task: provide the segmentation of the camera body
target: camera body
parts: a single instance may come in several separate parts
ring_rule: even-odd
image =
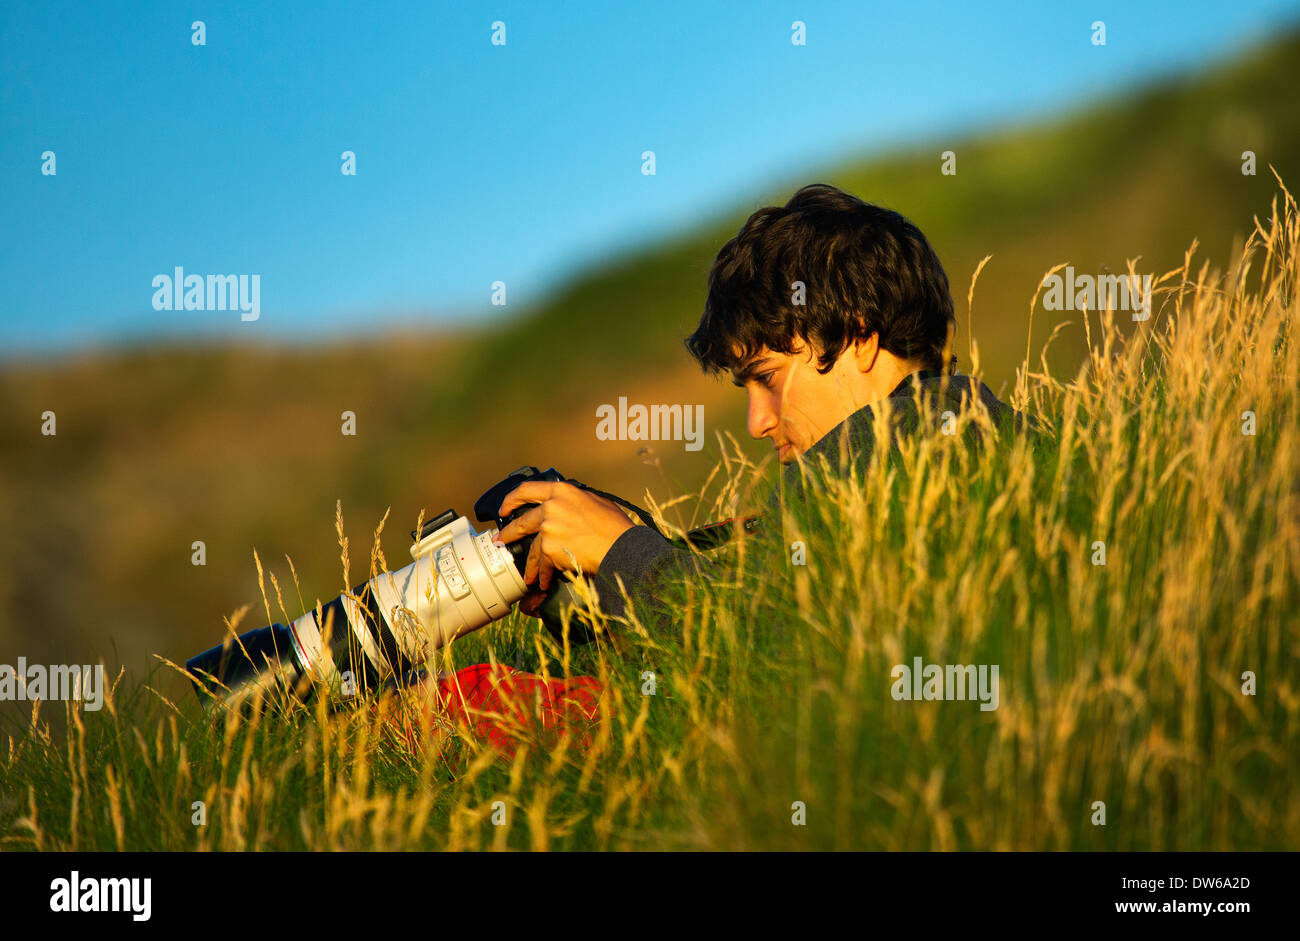
[[[217,701],[249,701],[258,691],[279,687],[307,700],[317,683],[325,683],[348,694],[387,685],[400,685],[418,677],[431,651],[505,616],[530,591],[522,578],[534,534],[501,547],[491,541],[500,529],[536,504],[525,504],[503,518],[499,511],[506,495],[527,480],[566,480],[554,467],[544,472],[526,465],[488,489],[474,504],[475,517],[490,527],[478,533],[466,518],[450,508],[412,532],[411,563],[396,571],[382,573],[286,625],[276,624],[247,632],[190,659],[186,665],[201,703],[208,709]],[[541,613],[550,630],[557,631],[564,606],[574,600],[569,580],[556,579]]]

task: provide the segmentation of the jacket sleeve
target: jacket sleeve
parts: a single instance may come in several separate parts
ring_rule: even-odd
[[[636,525],[624,532],[608,550],[593,579],[600,599],[601,610],[611,617],[626,617],[626,608],[619,584],[620,580],[632,600],[639,618],[651,629],[668,627],[675,620],[662,601],[659,591],[667,578],[679,576],[708,578],[714,568],[707,558],[676,545],[654,530],[644,525]]]

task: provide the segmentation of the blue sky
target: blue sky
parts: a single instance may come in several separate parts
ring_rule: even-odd
[[[1161,74],[1199,68],[1300,19],[1296,2],[887,3],[773,2],[686,3],[532,2],[289,5],[261,3],[5,3],[0,6],[0,263],[4,284],[0,356],[66,352],[87,345],[165,337],[316,338],[401,323],[479,322],[535,304],[576,270],[737,208],[755,208],[774,184],[854,154],[881,150],[933,135],[1046,115]],[[261,315],[245,323],[235,311],[154,311],[152,278],[179,265],[192,274],[260,274]],[[649,148],[657,155],[657,175],[642,176],[640,154]],[[491,307],[490,288],[506,281],[508,308]],[[1106,47],[1089,42],[1093,20],[1106,22]],[[357,176],[340,173],[342,151],[356,152]],[[789,41],[794,20],[807,23],[806,47]],[[207,45],[191,45],[193,20],[205,21]],[[41,154],[56,153],[57,176],[41,175]],[[506,23],[506,46],[489,42],[495,20]]]

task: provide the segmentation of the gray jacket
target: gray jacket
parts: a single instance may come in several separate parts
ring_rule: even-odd
[[[657,581],[673,569],[708,578],[712,567],[706,557],[680,547],[645,525],[636,525],[621,535],[609,549],[594,578],[603,611],[612,617],[623,617],[626,609],[615,579],[621,579],[643,619],[647,611],[652,621],[671,618],[671,612],[655,611]],[[832,473],[843,475],[852,467],[863,468],[876,448],[875,414],[871,405],[858,410],[782,470],[779,480],[768,498],[760,531],[763,539],[781,538],[781,505],[796,511],[806,507],[805,482],[824,457]],[[890,393],[892,445],[903,435],[912,433],[921,424],[918,403],[940,417],[944,411],[959,412],[964,399],[979,396],[997,426],[1034,433],[1037,425],[996,398],[988,387],[968,376],[927,370],[909,375]],[[978,433],[971,425],[968,440],[978,444]]]

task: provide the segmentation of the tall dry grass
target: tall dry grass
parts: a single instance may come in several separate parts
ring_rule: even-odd
[[[1049,445],[1016,435],[976,452],[932,428],[845,481],[828,481],[813,518],[788,517],[782,539],[738,544],[720,552],[712,580],[666,585],[660,596],[676,623],[656,626],[649,609],[587,648],[558,643],[518,614],[436,653],[435,673],[493,659],[549,676],[594,675],[603,682],[605,718],[587,750],[520,732],[514,756],[501,755],[449,724],[423,688],[347,704],[321,694],[305,707],[284,701],[250,717],[231,711],[206,721],[192,702],[171,703],[147,686],[117,686],[99,714],[67,704],[68,735],[56,740],[35,708],[28,728],[12,731],[0,757],[0,838],[9,849],[884,849],[1251,849],[1300,847],[1300,675],[1296,655],[1300,633],[1300,359],[1295,349],[1300,228],[1295,202],[1286,192],[1222,271],[1194,256],[1158,278],[1152,319],[1134,326],[1112,310],[1086,312],[1058,329],[1084,331],[1090,354],[1071,377],[1025,361],[1012,402],[1043,424]],[[998,709],[967,701],[895,701],[891,669],[918,656],[933,664],[999,665]],[[764,472],[722,440],[720,463],[706,490],[654,509],[670,530],[668,509],[692,509],[691,522],[735,514]],[[290,615],[273,572],[265,615]],[[992,426],[976,405],[956,421]],[[802,541],[806,565],[791,558],[794,540]],[[340,521],[345,586],[351,583]]]

